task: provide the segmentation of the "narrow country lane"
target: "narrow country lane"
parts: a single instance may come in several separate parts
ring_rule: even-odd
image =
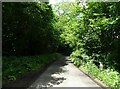
[[[94,87],[96,89],[96,88],[99,89],[103,89],[99,87],[101,86],[98,85],[92,80],[82,72],[76,67],[74,65],[69,59],[69,57],[64,57],[54,63],[41,75],[39,77],[28,89],[41,89],[41,87],[52,87],[50,88],[57,87],[92,87],[91,89]]]

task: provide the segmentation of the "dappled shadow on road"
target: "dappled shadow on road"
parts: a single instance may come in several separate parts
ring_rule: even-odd
[[[34,84],[31,85],[30,88],[27,89],[39,89],[49,87],[53,87],[53,85],[58,85],[62,83],[62,82],[66,80],[66,78],[60,74],[67,72],[68,70],[64,67],[67,66],[71,61],[67,59],[69,58],[64,56],[59,60],[57,61],[44,72],[34,83]]]
[[[39,86],[42,87],[46,87],[50,86],[49,87],[53,85],[57,85],[61,83],[65,80],[67,79],[63,76],[55,77],[56,74],[56,76],[61,74],[62,73],[66,72],[67,70],[66,71],[63,67],[67,65],[68,65],[68,61],[67,61],[65,56],[62,56],[59,60],[55,62],[49,67],[48,66],[50,65],[46,65],[46,68],[43,68],[43,70],[39,70],[35,71],[37,70],[34,71],[34,70],[25,74],[25,75],[14,81],[8,83],[4,85],[2,89],[26,89],[31,86],[31,84],[35,83],[36,80],[38,82],[32,86],[32,89],[36,89],[34,88]]]

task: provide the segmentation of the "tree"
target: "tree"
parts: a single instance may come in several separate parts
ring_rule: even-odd
[[[53,24],[54,20],[54,15],[51,6],[47,4],[49,3],[37,2],[33,3],[29,2],[15,3],[9,3],[5,2],[7,3],[3,3],[3,35],[2,33],[3,41],[3,55],[32,55],[37,54],[54,51],[55,50],[50,50],[56,47],[55,44],[56,46],[55,32]]]
[[[120,53],[118,49],[120,48],[119,43],[120,45],[120,33],[119,28],[120,22],[119,24],[120,16],[119,18],[120,12],[120,3],[115,3],[107,2],[109,3],[99,2],[91,2],[82,4],[80,3],[67,3],[63,2],[55,7],[55,10],[56,8],[58,14],[56,26],[60,34],[60,40],[62,44],[66,44],[74,50],[79,50],[81,53],[81,55],[83,54],[87,55],[91,58],[95,60],[102,61],[102,62],[105,66],[106,67],[110,67],[118,69],[118,67],[120,63],[119,58],[120,58],[118,54]],[[83,48],[84,52],[81,52],[81,48],[82,50]]]

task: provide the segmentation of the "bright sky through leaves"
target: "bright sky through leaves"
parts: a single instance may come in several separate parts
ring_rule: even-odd
[[[55,4],[60,2],[64,2],[62,1],[67,2],[75,2],[77,0],[50,0],[50,4]]]

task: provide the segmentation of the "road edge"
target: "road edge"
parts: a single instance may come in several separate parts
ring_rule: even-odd
[[[83,68],[79,67],[78,69],[84,73],[84,74],[90,78],[103,89],[112,89],[108,87],[108,86],[98,79],[87,73]]]

